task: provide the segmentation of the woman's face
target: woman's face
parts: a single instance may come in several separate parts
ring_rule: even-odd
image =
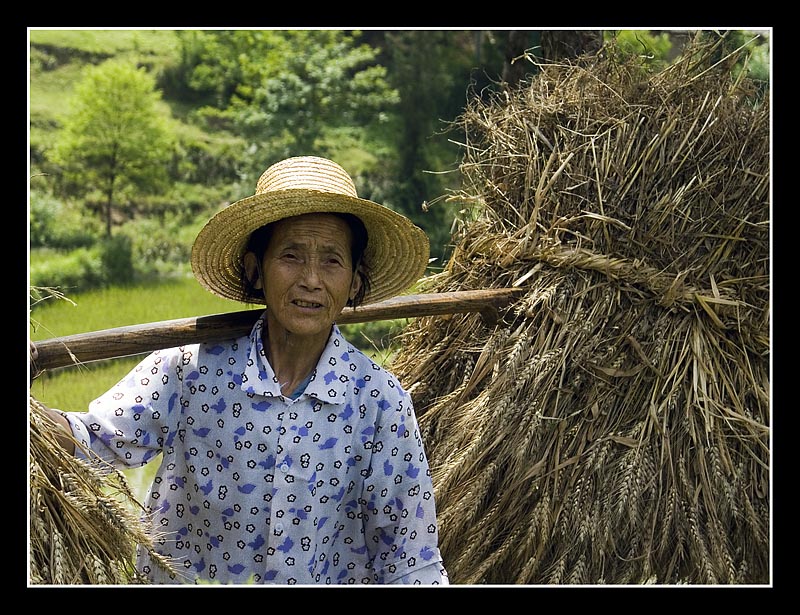
[[[351,252],[352,231],[344,220],[332,214],[307,214],[286,219],[276,222],[261,265],[267,306],[275,324],[288,333],[298,336],[328,336],[331,325],[360,286],[360,277],[354,274]]]

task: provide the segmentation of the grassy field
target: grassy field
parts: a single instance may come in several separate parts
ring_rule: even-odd
[[[63,291],[68,299],[48,298],[33,307],[32,317],[31,339],[35,340],[121,326],[246,309],[243,304],[220,298],[201,287],[192,276],[180,277],[157,283],[126,287],[116,287],[72,295],[68,291]]]
[[[95,55],[95,60],[112,57],[127,57],[133,60],[161,65],[173,61],[179,55],[178,40],[174,30],[157,30],[31,29],[29,33],[30,46],[40,46],[46,49],[69,49],[83,61],[58,62],[34,50],[31,59],[34,65],[30,87],[31,114],[41,114],[44,118],[63,108],[63,102],[72,90],[82,68],[86,66],[85,58]]]

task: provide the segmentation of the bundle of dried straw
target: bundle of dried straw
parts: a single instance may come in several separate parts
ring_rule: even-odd
[[[769,103],[746,77],[732,77],[733,55],[720,54],[720,44],[697,40],[671,67],[652,73],[636,59],[620,59],[611,47],[581,62],[541,65],[537,74],[516,90],[472,100],[459,122],[465,133],[463,171],[468,187],[454,198],[471,204],[472,215],[455,235],[455,253],[443,272],[428,279],[428,291],[517,286],[528,291],[492,325],[475,314],[418,318],[408,326],[392,368],[412,392],[435,479],[443,556],[454,584],[765,584],[770,577]]]
[[[55,436],[58,428],[43,410],[41,403],[30,396],[30,486],[29,583],[36,585],[112,585],[143,584],[147,581],[136,571],[134,564],[135,548],[147,548],[166,569],[172,571],[171,564],[153,551],[155,537],[137,512],[144,510],[129,488],[124,475],[102,464],[78,460],[60,446]]]

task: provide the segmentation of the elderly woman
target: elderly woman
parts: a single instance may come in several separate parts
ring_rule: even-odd
[[[146,503],[160,553],[178,574],[171,574],[152,555],[140,548],[136,567],[152,583],[407,584],[448,584],[438,545],[438,532],[431,477],[411,398],[394,376],[346,341],[335,322],[343,308],[395,296],[424,274],[429,252],[427,236],[402,215],[358,196],[350,176],[336,163],[319,157],[296,157],[274,164],[261,176],[255,194],[219,211],[198,234],[192,250],[192,271],[203,286],[219,296],[266,306],[249,335],[219,343],[197,344],[153,352],[84,413],[50,411],[72,435],[64,444],[78,456],[104,460],[119,469],[159,463]]]

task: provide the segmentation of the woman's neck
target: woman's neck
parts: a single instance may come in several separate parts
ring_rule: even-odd
[[[267,358],[280,384],[281,392],[287,396],[291,395],[295,390],[306,378],[316,366],[327,343],[330,332],[324,337],[319,336],[312,338],[305,336],[297,336],[277,325],[270,326],[268,317],[267,324],[263,331],[263,341]]]

